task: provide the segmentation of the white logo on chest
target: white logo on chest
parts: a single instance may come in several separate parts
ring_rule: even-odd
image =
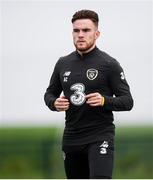
[[[63,82],[67,82],[68,80],[69,75],[70,77],[71,71],[65,71],[64,75],[63,73],[64,80],[63,78]]]
[[[87,77],[89,80],[93,80],[96,79],[96,78],[98,74],[98,70],[94,69],[88,69],[86,73]]]

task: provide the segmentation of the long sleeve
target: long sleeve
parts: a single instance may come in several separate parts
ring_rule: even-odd
[[[105,104],[104,106],[107,110],[116,111],[127,111],[132,109],[133,105],[133,100],[131,95],[129,86],[125,78],[125,76],[122,68],[119,63],[115,60],[114,61],[110,63],[110,72],[109,77],[108,75],[110,87],[112,91],[113,97],[111,96],[104,96],[105,100]]]
[[[56,107],[55,109],[54,104],[55,101],[60,95],[62,91],[62,87],[60,82],[59,69],[59,61],[58,61],[55,66],[53,73],[51,77],[49,85],[46,91],[44,96],[44,100],[46,104],[49,108],[50,110],[55,111],[56,111]]]

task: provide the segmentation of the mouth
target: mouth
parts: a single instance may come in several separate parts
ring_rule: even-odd
[[[83,42],[87,41],[83,38],[77,38],[77,40],[76,38],[77,42]]]
[[[80,40],[78,41],[76,42],[78,43],[85,43],[87,41]]]

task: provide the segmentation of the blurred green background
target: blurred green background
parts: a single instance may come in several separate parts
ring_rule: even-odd
[[[50,128],[0,128],[0,178],[13,178],[17,179],[20,178],[24,179],[33,178],[37,179],[42,178],[59,179],[66,178],[65,176],[62,156],[61,145],[62,133],[63,129],[55,127]],[[113,176],[113,178],[120,179],[120,178],[127,179],[138,179],[145,178],[143,179],[153,178],[153,127],[119,127],[116,128],[115,155],[115,166]]]

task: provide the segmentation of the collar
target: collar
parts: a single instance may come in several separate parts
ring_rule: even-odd
[[[98,50],[97,46],[95,46],[95,48],[90,51],[86,53],[83,53],[82,55],[78,53],[77,49],[76,51],[77,57],[78,55],[81,59],[85,59],[83,58],[88,57],[92,55]]]

